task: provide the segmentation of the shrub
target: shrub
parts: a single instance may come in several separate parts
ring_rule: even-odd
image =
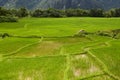
[[[2,38],[9,37],[11,36],[7,33],[3,33],[5,34],[2,34]]]
[[[97,34],[101,36],[103,36],[112,37],[112,33],[109,31],[98,31]]]
[[[120,36],[120,29],[116,29],[111,31],[113,36],[113,38],[117,38],[119,36],[120,38],[119,34]]]
[[[12,17],[0,16],[0,23],[3,22],[18,22],[18,19],[14,17]]]
[[[34,11],[31,15],[33,17],[64,17],[65,15],[64,11],[55,9],[51,9],[43,10],[38,9]]]

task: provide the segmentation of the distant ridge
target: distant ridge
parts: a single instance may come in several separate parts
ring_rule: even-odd
[[[0,0],[0,6],[2,6],[8,8],[15,8],[26,7],[28,9],[35,9],[39,8],[44,9],[51,8],[62,9],[75,8],[88,9],[97,8],[101,8],[107,10],[113,8],[120,8],[120,0]]]

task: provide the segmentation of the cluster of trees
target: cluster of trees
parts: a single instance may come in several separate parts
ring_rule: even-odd
[[[3,22],[17,22],[18,20],[18,18],[23,17],[24,17],[28,16],[28,12],[27,9],[23,8],[18,9],[20,10],[12,9],[7,9],[0,7],[0,23]]]
[[[20,17],[18,18],[30,16],[33,17],[120,17],[120,8],[112,9],[108,11],[104,11],[103,9],[93,9],[89,10],[77,9],[68,9],[64,10],[52,9],[43,10],[41,9],[37,9],[33,11],[29,11],[25,8],[15,9],[7,9],[0,7],[0,16],[6,16],[4,17],[8,16],[7,17],[9,16],[9,18],[12,17],[12,18],[15,17]],[[13,18],[12,21],[14,21]]]
[[[120,8],[115,8],[117,9],[112,9],[108,11],[106,11],[102,9],[93,9],[89,10],[77,9],[69,9],[63,10],[51,9],[43,10],[39,9],[32,11],[31,11],[30,15],[33,17],[120,17]]]
[[[19,20],[17,18],[8,16],[0,16],[0,23],[3,22],[17,22]]]
[[[6,9],[2,7],[0,7],[0,16],[7,16],[20,17],[24,17],[28,16],[28,10],[24,8],[16,9]]]

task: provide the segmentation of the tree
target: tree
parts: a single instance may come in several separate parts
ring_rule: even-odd
[[[120,17],[120,8],[116,8],[115,11],[115,17]]]
[[[111,17],[120,17],[120,8],[115,8],[117,9],[113,9],[109,10],[109,11],[111,15]]]
[[[79,17],[88,16],[88,11],[87,10],[79,9],[67,9],[65,12],[67,17]]]
[[[65,14],[64,13],[62,10],[60,10],[49,8],[51,9],[46,10],[46,11],[48,15],[48,17],[64,17]]]
[[[0,16],[6,16],[11,15],[10,11],[2,7],[0,7]]]
[[[91,9],[89,15],[92,17],[103,17],[104,15],[104,11],[101,9]]]
[[[27,17],[29,13],[28,12],[26,8],[20,8],[18,11],[18,12],[17,16],[20,17]]]
[[[12,14],[10,15],[15,17],[16,16],[17,18],[18,12],[16,9],[11,9],[8,11]]]
[[[63,17],[65,15],[63,11],[61,10],[53,9],[51,8],[46,10],[42,10],[38,9],[36,10],[32,13],[32,17]]]
[[[18,22],[18,19],[16,17],[6,16],[0,16],[0,23],[5,22]]]
[[[39,9],[35,10],[31,15],[33,17],[42,17],[43,13],[43,11]]]
[[[69,9],[65,10],[65,12],[67,17],[72,17],[76,15],[76,12],[75,14],[74,9]]]

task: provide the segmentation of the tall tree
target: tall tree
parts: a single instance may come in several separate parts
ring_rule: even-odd
[[[91,17],[103,17],[104,15],[104,11],[101,9],[91,9],[89,14],[90,14]]]
[[[17,16],[20,17],[24,17],[28,16],[29,13],[28,12],[26,8],[20,8],[18,11],[18,12]]]

